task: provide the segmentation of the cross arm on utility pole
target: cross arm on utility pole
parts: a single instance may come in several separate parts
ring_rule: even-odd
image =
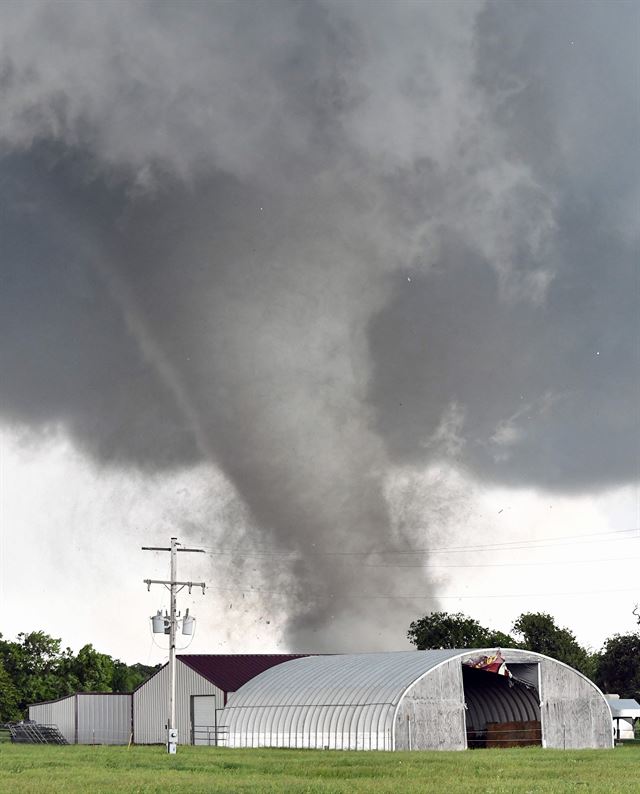
[[[183,552],[200,553],[206,553],[206,549],[186,548],[177,548],[177,546],[175,550],[179,553]],[[172,551],[171,547],[148,547],[144,546],[140,549],[144,550],[163,551],[168,552]]]
[[[147,584],[149,591],[152,584],[157,584],[164,585],[169,587],[174,586],[180,586],[180,589],[187,587],[190,593],[193,587],[200,587],[204,593],[206,586],[206,582],[180,581],[161,580],[149,579],[143,579],[144,583]]]

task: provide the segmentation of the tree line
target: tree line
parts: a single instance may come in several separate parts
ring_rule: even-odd
[[[60,698],[76,692],[129,692],[149,677],[159,667],[140,664],[129,665],[106,654],[96,651],[91,644],[85,645],[75,655],[70,648],[62,649],[60,639],[53,638],[42,631],[19,633],[15,641],[6,640],[0,633],[0,723],[19,720],[26,716],[27,708],[29,704]]]
[[[407,637],[420,650],[436,648],[518,648],[545,654],[565,663],[585,674],[605,692],[618,694],[622,697],[640,698],[640,633],[612,636],[606,640],[601,650],[594,652],[582,646],[569,629],[557,626],[553,617],[546,613],[522,613],[514,623],[510,634],[482,626],[478,621],[462,613],[434,612],[410,623]],[[41,631],[18,634],[15,641],[5,640],[0,633],[0,722],[18,720],[26,716],[28,704],[57,699],[76,692],[130,692],[157,670],[159,666],[130,665],[95,650],[91,644],[85,645],[75,655],[70,648],[62,649],[61,641]]]
[[[434,612],[411,623],[407,637],[420,650],[435,648],[519,648],[544,654],[563,662],[580,671],[592,680],[606,693],[616,693],[625,698],[640,698],[640,632],[623,635],[617,634],[607,639],[600,651],[591,651],[579,644],[574,634],[567,628],[557,626],[553,617],[546,613],[523,613],[514,622],[511,635],[482,626],[477,620],[460,613]]]

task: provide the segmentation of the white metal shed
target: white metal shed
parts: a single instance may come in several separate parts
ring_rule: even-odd
[[[226,704],[229,693],[234,692],[254,676],[273,666],[297,658],[297,655],[277,654],[179,654],[176,659],[176,720],[179,744],[194,744],[217,745],[219,736],[219,714]],[[168,696],[169,676],[168,666],[165,665],[133,692],[133,724],[134,740],[136,744],[156,744],[166,742],[166,727],[169,708]]]
[[[132,694],[110,693],[77,693],[60,699],[28,706],[29,719],[43,725],[55,725],[70,744],[99,744],[120,745],[129,743],[132,732]]]
[[[29,719],[43,725],[55,725],[69,743],[88,744],[127,744],[132,737],[137,744],[164,744],[166,740],[166,727],[169,708],[168,700],[169,672],[166,664],[132,693],[78,693],[56,700],[29,706]],[[228,694],[235,691],[254,676],[273,666],[300,657],[287,654],[182,654],[177,656],[176,669],[176,718],[179,742],[183,744],[217,745],[218,741],[218,715],[226,703]]]
[[[625,699],[613,694],[604,694],[610,708],[612,717],[615,734],[615,738],[619,740],[627,740],[634,739],[635,734],[634,729],[635,721],[640,719],[640,704],[634,699]]]
[[[306,657],[287,662],[254,677],[234,694],[220,717],[230,747],[261,746],[388,750],[405,749],[464,749],[475,743],[491,744],[486,736],[508,737],[512,743],[534,743],[561,748],[612,747],[611,712],[600,690],[582,674],[553,659],[527,651],[503,650],[502,655],[512,674],[511,679],[469,666],[479,654],[495,655],[498,649],[436,650]]]

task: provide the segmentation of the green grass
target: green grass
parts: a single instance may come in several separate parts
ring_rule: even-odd
[[[3,744],[0,748],[0,791],[21,794],[28,792],[145,792],[197,794],[201,792],[323,792],[367,792],[454,792],[516,794],[547,792],[639,792],[640,747],[631,745],[608,751],[555,751],[538,748],[481,750],[461,752],[422,752],[404,753],[277,750],[237,750],[191,747],[180,747],[176,756],[169,756],[159,747],[36,746]]]

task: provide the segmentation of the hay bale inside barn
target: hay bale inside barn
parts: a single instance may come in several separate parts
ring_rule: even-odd
[[[582,674],[555,660],[533,652],[509,649],[446,650],[436,650],[306,657],[286,662],[253,678],[231,696],[220,717],[229,747],[295,747],[366,750],[460,750],[472,747],[522,746],[532,744],[556,748],[609,748],[613,745],[610,710],[600,690]]]

